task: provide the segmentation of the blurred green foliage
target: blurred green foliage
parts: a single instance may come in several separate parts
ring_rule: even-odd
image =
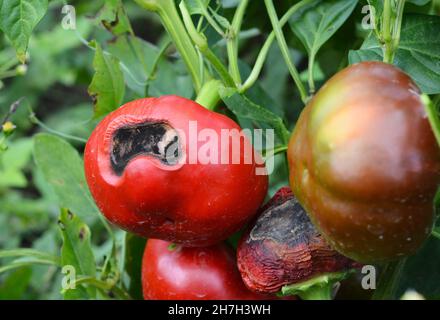
[[[99,213],[89,195],[83,176],[81,156],[85,141],[101,117],[122,103],[139,97],[175,94],[191,98],[195,94],[190,78],[156,15],[140,9],[133,1],[123,1],[124,15],[118,1],[78,0],[69,2],[76,10],[76,30],[67,30],[62,27],[64,1],[55,0],[49,2],[46,14],[36,26],[29,41],[25,67],[21,66],[10,40],[4,33],[0,33],[0,122],[13,103],[20,99],[17,110],[8,118],[16,127],[15,132],[4,141],[6,151],[0,148],[0,249],[30,248],[67,260],[74,259],[66,247],[66,226],[57,224],[61,207],[71,210],[76,216],[72,228],[86,228],[88,242],[79,254],[89,263],[83,275],[94,276],[96,264],[102,267],[98,293],[75,291],[70,298],[109,298],[107,287],[112,279],[119,279],[133,298],[141,298],[139,283],[139,266],[144,240],[117,230],[112,230],[98,219]],[[217,110],[234,118],[244,127],[253,127],[258,120],[278,129],[280,142],[285,144],[303,106],[278,47],[275,43],[269,51],[261,76],[255,86],[244,95],[234,92],[224,93],[223,99],[228,109],[221,105]],[[305,86],[309,80],[309,73],[318,88],[337,71],[347,65],[349,51],[359,49],[369,33],[360,27],[363,16],[361,8],[368,1],[359,1],[351,6],[353,14],[338,21],[338,27],[325,36],[312,48],[307,41],[307,29],[291,21],[284,29],[291,56],[298,68]],[[61,285],[63,275],[56,262],[35,264],[7,257],[0,259],[0,268],[14,261],[24,265],[9,272],[0,273],[0,299],[58,299],[63,297]],[[272,28],[264,6],[252,1],[243,23],[243,36],[240,42],[240,70],[244,78],[248,76],[263,43]],[[95,69],[104,68],[106,63],[118,70],[116,77],[119,82],[113,105],[99,102],[95,107],[89,93],[99,98],[101,80],[89,87],[95,75]],[[270,178],[270,196],[280,187],[288,184],[288,171],[284,153],[275,158],[275,169]],[[213,49],[223,60],[226,56],[226,46],[210,27],[206,27],[205,32]],[[424,1],[423,6],[409,5],[407,11],[425,14],[440,10],[438,0],[434,2]],[[218,13],[230,21],[238,1],[222,0]],[[275,1],[279,17],[297,1]],[[313,72],[309,72],[307,54],[311,50],[316,57]],[[406,267],[418,278],[417,257]],[[258,105],[261,113],[245,116],[251,103]],[[432,240],[421,254],[425,255],[428,247],[437,252],[439,247]],[[428,288],[434,297],[439,297],[438,289],[419,285],[418,289]],[[69,220],[67,211],[63,211],[60,218],[63,225]],[[109,253],[117,253],[122,258],[118,261],[111,260]],[[412,280],[405,277],[405,286],[413,286]],[[120,267],[126,271],[123,275],[113,273]],[[439,266],[433,262],[429,266],[435,272]],[[23,43],[21,45],[19,58],[23,58]],[[121,297],[122,293],[115,290],[114,295]],[[39,134],[48,131],[56,135]]]

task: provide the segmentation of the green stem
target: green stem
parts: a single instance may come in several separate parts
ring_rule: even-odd
[[[392,14],[393,16],[392,9],[391,0],[384,0],[383,18],[382,33],[383,40],[384,44],[384,62],[388,63],[392,63],[393,59],[392,40],[392,29],[391,31],[392,22],[391,20],[393,19]]]
[[[211,64],[218,73],[222,80],[226,86],[235,88],[236,86],[234,81],[224,64],[221,61],[208,47],[204,47],[206,48],[199,48],[202,53]]]
[[[42,128],[50,133],[69,140],[73,140],[84,144],[87,143],[87,140],[82,138],[67,134],[57,131],[49,127],[37,118],[34,112],[31,112],[29,116],[30,121],[35,124]]]
[[[214,110],[219,101],[220,101],[219,88],[221,86],[221,82],[217,80],[211,80],[206,83],[205,84],[200,91],[195,101],[209,110]]]
[[[158,66],[164,55],[169,46],[172,44],[172,40],[168,40],[160,49],[160,50],[154,61],[152,66],[151,71],[146,80],[146,87],[145,92],[147,96],[149,95],[150,83],[153,79],[155,79]]]
[[[97,279],[93,277],[83,276],[85,277],[80,277],[73,282],[77,285],[83,284],[87,284],[102,290],[107,291],[111,291],[118,297],[125,300],[131,300],[131,298],[129,294],[124,290],[113,284],[102,280]]]
[[[379,281],[379,285],[375,292],[373,296],[373,300],[386,300],[395,299],[396,297],[399,282],[406,262],[406,258],[401,259],[386,264],[383,270]]]
[[[270,157],[274,156],[278,154],[286,152],[288,150],[288,146],[286,145],[282,145],[269,150],[266,150],[262,153],[264,154],[264,158],[266,159]]]
[[[316,54],[312,53],[309,58],[308,67],[308,78],[309,90],[309,94],[312,95],[315,93],[315,89],[314,74],[313,75],[314,69],[315,55]]]
[[[382,28],[382,36],[384,56],[384,62],[392,64],[394,60],[394,57],[400,41],[401,26],[403,15],[404,8],[405,4],[405,0],[397,0],[397,5],[394,9],[392,0],[384,0],[384,7],[382,21],[383,19]]]
[[[403,14],[405,5],[405,0],[398,0],[397,9],[396,8],[397,14],[393,31],[393,50],[396,51],[398,47],[400,41],[401,27],[403,18]]]
[[[249,89],[257,80],[262,70],[264,64],[266,60],[269,50],[272,45],[275,38],[275,33],[276,32],[272,31],[266,40],[264,44],[259,53],[254,66],[249,76],[245,82],[240,88],[240,93],[242,93]],[[290,17],[294,14],[300,9],[315,0],[304,0],[299,2],[290,8],[282,17],[279,22],[280,29],[289,21]]]
[[[152,66],[150,74],[148,77],[147,82],[150,81],[155,78],[155,77],[159,63],[162,59],[166,51],[172,43],[172,41],[171,40],[167,40],[160,49],[158,54],[155,59]]]
[[[211,14],[207,11],[205,6],[201,3],[201,0],[197,0],[198,4],[202,11],[202,14],[206,19],[209,25],[222,37],[226,37],[225,33],[215,20],[212,18]]]
[[[22,248],[17,249],[5,250],[0,250],[0,258],[15,257],[28,257],[38,259],[45,261],[52,261],[54,265],[59,265],[60,261],[58,257],[48,253],[32,249]]]
[[[182,57],[193,80],[193,84],[196,91],[198,93],[203,84],[199,72],[199,62],[197,53],[187,33],[180,17],[177,11],[173,0],[135,0],[138,4],[147,9],[158,13],[165,28],[175,44],[177,49]],[[205,79],[208,78],[207,70],[203,69]]]
[[[193,23],[189,12],[184,1],[182,1],[179,6],[181,11],[184,23],[190,37],[190,38],[200,51],[211,64],[218,73],[221,78],[226,86],[231,87],[236,87],[235,83],[224,64],[220,60],[210,49],[206,38],[203,34],[199,33]]]
[[[241,86],[241,77],[238,64],[238,44],[239,36],[244,15],[249,2],[249,0],[242,0],[237,8],[233,18],[231,29],[228,36],[227,43],[227,49],[229,64],[229,70],[235,82],[236,86]]]
[[[273,29],[279,45],[281,51],[290,73],[299,91],[302,100],[305,104],[307,100],[307,93],[305,88],[301,80],[297,70],[294,64],[291,59],[289,49],[281,28],[276,12],[273,2],[273,0],[264,0],[266,5],[267,11],[271,21]]]
[[[428,120],[431,126],[433,132],[438,144],[439,144],[440,147],[440,118],[437,110],[434,104],[426,94],[422,94],[421,99],[425,107],[425,111],[427,114]]]
[[[7,265],[0,267],[0,274],[5,272],[11,270],[27,266],[30,266],[38,264],[44,265],[55,266],[59,266],[57,263],[52,260],[48,259],[31,259],[33,260],[20,261],[11,263]]]

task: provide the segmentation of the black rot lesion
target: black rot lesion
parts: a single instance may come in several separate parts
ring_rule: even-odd
[[[306,212],[294,196],[290,196],[282,203],[277,203],[269,207],[260,215],[250,233],[248,241],[255,241],[269,239],[277,243],[282,243],[289,246],[295,246],[305,242],[308,243],[319,238],[320,235],[310,220]]]
[[[121,127],[115,131],[113,135],[110,156],[111,165],[114,171],[117,175],[121,175],[129,162],[134,158],[140,155],[148,155],[158,159],[164,164],[172,166],[178,163],[182,153],[181,150],[179,134],[167,122],[153,122],[149,121],[141,123],[129,125]]]
[[[83,241],[85,238],[87,234],[87,229],[85,227],[81,227],[83,228],[80,228],[78,235],[80,240]]]

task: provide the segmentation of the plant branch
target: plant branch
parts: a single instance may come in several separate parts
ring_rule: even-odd
[[[118,297],[126,300],[130,300],[132,299],[128,293],[124,290],[120,288],[113,283],[108,281],[100,280],[93,277],[85,276],[81,276],[83,277],[78,277],[74,282],[75,285],[85,284],[90,285],[99,289],[103,290],[107,296],[108,294],[109,293],[104,291],[111,291]]]
[[[273,0],[264,0],[266,5],[267,11],[271,21],[275,34],[277,40],[283,56],[286,63],[288,67],[290,73],[299,91],[301,98],[304,103],[307,101],[307,93],[305,88],[299,76],[299,74],[294,64],[291,59],[288,46],[284,36],[274,7]]]
[[[258,78],[262,70],[264,64],[266,60],[269,50],[272,45],[275,38],[275,33],[276,32],[272,31],[266,40],[264,44],[259,53],[254,66],[249,76],[245,82],[240,88],[240,93],[244,92],[254,85]],[[279,25],[281,29],[288,21],[289,21],[290,17],[294,14],[300,9],[315,0],[304,0],[299,2],[290,8],[282,17],[279,21]]]
[[[203,34],[198,32],[192,21],[190,14],[187,8],[185,3],[182,1],[179,6],[180,8],[185,26],[192,41],[200,51],[211,64],[218,73],[225,85],[229,87],[236,87],[235,83],[224,64],[220,60],[210,49],[206,38]]]
[[[281,145],[283,146],[278,146],[272,149],[266,150],[263,151],[263,155],[265,159],[266,159],[281,153],[285,153],[288,149],[288,146],[286,145]]]
[[[173,0],[134,0],[141,6],[148,10],[158,13],[165,28],[175,44],[177,49],[182,57],[193,80],[193,84],[196,91],[198,93],[203,84],[199,72],[199,58],[195,49],[178,13]],[[209,78],[208,70],[204,70],[204,77],[205,79]]]
[[[228,35],[227,42],[227,49],[229,64],[229,70],[235,82],[236,86],[241,86],[241,77],[238,64],[238,46],[239,36],[241,29],[243,19],[249,0],[242,0],[237,8],[232,21],[232,25]]]
[[[393,31],[393,42],[394,50],[396,51],[398,47],[400,40],[401,28],[405,4],[405,0],[398,0],[397,7],[396,12],[397,10],[397,15]]]
[[[37,125],[48,132],[58,136],[69,140],[73,140],[84,144],[87,143],[87,140],[82,138],[67,134],[53,129],[49,127],[37,118],[35,114],[31,109],[30,112],[29,118],[31,122]]]
[[[392,64],[394,60],[394,57],[400,41],[401,26],[403,15],[404,8],[405,4],[405,0],[397,0],[397,5],[394,9],[392,0],[384,0],[384,7],[382,21],[382,30],[381,28],[384,56],[383,62]]]
[[[201,3],[201,0],[196,0],[198,3],[202,11],[202,14],[205,18],[208,23],[218,34],[224,38],[226,37],[226,35],[224,31],[212,17],[210,13],[206,10],[205,6]]]
[[[309,91],[310,95],[313,95],[315,92],[314,72],[315,55],[314,51],[310,56],[309,58],[308,67],[308,77]]]

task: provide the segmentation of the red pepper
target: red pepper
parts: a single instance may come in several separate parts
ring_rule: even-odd
[[[142,277],[144,299],[155,300],[250,300],[275,299],[275,296],[257,294],[248,290],[241,279],[236,264],[234,251],[228,245],[221,243],[214,246],[199,248],[182,247],[181,245],[174,245],[168,242],[149,239],[143,256]]]
[[[159,98],[145,98],[128,103],[105,117],[93,132],[86,146],[84,159],[86,176],[91,192],[99,208],[109,221],[126,230],[145,237],[162,239],[191,246],[205,246],[219,242],[238,230],[253,217],[266,194],[268,181],[267,175],[257,175],[256,168],[263,168],[259,154],[249,157],[243,150],[253,150],[250,141],[246,138],[242,139],[242,148],[235,149],[233,137],[221,140],[222,130],[236,138],[240,138],[240,128],[232,119],[209,110],[190,100],[176,96],[164,96]],[[207,138],[206,133],[218,135],[218,143]],[[211,163],[206,163],[205,155],[212,156]],[[231,162],[237,154],[239,161]],[[208,149],[208,142],[213,142]],[[229,146],[221,145],[228,142]]]

